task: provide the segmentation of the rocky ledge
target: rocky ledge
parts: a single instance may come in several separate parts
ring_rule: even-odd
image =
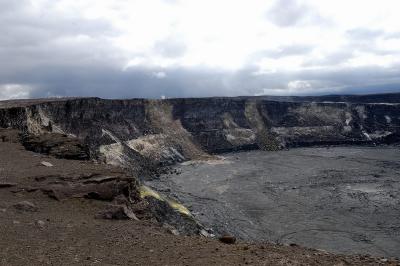
[[[78,98],[7,102],[0,104],[0,127],[21,130],[26,136],[24,144],[28,149],[67,158],[89,158],[130,168],[136,175],[141,176],[148,174],[149,170],[187,160],[209,157],[210,154],[233,151],[255,149],[274,150],[296,146],[344,144],[368,144],[395,143],[400,141],[400,93],[362,96],[290,97],[257,97],[178,99],[156,100],[137,99],[125,100],[107,100],[96,98]],[[49,137],[48,133],[56,134]],[[66,153],[67,149],[71,154]]]

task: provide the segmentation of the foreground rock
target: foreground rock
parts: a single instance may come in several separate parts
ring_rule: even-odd
[[[236,240],[237,239],[233,236],[229,235],[224,235],[220,237],[219,236],[219,241],[226,244],[235,244]]]
[[[48,167],[52,167],[55,166],[51,163],[44,161],[43,160],[40,164],[43,166]]]
[[[22,138],[22,142],[25,148],[28,150],[35,152],[47,154],[59,158],[71,159],[80,160],[85,160],[89,159],[89,151],[87,146],[83,142],[78,139],[64,134],[52,133],[37,135],[29,134],[25,134]]]
[[[37,212],[39,209],[36,205],[28,201],[22,201],[13,205],[14,208],[20,211],[29,212]]]
[[[136,189],[137,185],[135,178],[124,176],[99,176],[95,175],[95,176],[87,178],[87,176],[82,176],[75,179],[63,176],[55,177],[49,177],[45,180],[40,182],[42,191],[51,197],[58,200],[63,200],[71,198],[84,198],[100,200],[111,201],[116,197],[120,195],[123,195],[134,201],[140,198],[139,197]]]
[[[99,212],[96,216],[97,218],[121,220],[130,219],[138,221],[139,220],[135,214],[128,205],[109,205],[106,210]]]
[[[13,187],[17,185],[16,183],[4,182],[0,182],[0,188],[8,188]]]

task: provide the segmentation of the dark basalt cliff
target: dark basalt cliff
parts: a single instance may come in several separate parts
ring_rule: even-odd
[[[210,153],[216,153],[247,149],[256,149],[275,150],[287,147],[312,145],[392,143],[400,141],[400,94],[384,94],[382,95],[353,96],[299,97],[256,97],[179,99],[157,100],[134,99],[128,100],[107,100],[96,98],[84,98],[6,102],[0,103],[0,127],[18,129],[30,134],[57,133],[81,140],[89,148],[90,156],[108,163],[141,169],[145,166],[156,166],[170,164],[179,161],[205,157]]]

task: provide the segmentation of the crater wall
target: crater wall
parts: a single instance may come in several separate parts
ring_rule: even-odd
[[[59,133],[78,138],[89,146],[91,157],[113,164],[141,169],[144,167],[166,165],[181,161],[205,157],[215,153],[255,149],[275,150],[287,147],[301,146],[340,144],[391,143],[400,141],[400,113],[399,94],[390,95],[363,96],[310,97],[276,97],[197,98],[156,100],[139,99],[121,100],[108,100],[96,98],[80,98],[43,101],[39,100],[0,104],[0,127],[16,128],[30,134]]]

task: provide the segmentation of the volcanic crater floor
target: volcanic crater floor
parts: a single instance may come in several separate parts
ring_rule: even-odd
[[[193,236],[174,235],[152,220],[111,220],[97,219],[96,214],[108,205],[107,201],[78,198],[58,201],[49,197],[36,188],[42,179],[51,176],[83,176],[95,173],[110,174],[123,173],[122,169],[86,161],[63,160],[27,151],[18,143],[0,142],[0,215],[0,265],[207,265],[399,265],[399,261],[394,259],[361,255],[341,255],[294,245],[277,245],[270,243],[251,243],[240,240],[234,245],[224,244],[215,239]],[[199,204],[209,204],[207,209],[219,212],[218,206],[210,204],[205,197]],[[217,190],[218,195],[228,194],[231,188],[219,186]],[[232,155],[230,160],[236,160],[236,156],[244,156],[244,154]],[[50,163],[52,168],[42,164],[43,161]],[[395,220],[391,217],[392,225],[396,226]],[[202,166],[186,166],[195,169]],[[227,163],[219,167],[228,167]],[[182,178],[184,174],[176,177]]]
[[[299,148],[274,152],[254,151],[226,154],[217,160],[184,162],[176,167],[177,174],[169,174],[146,182],[146,184],[178,200],[188,207],[198,221],[218,234],[229,233],[247,241],[267,241],[288,244],[294,243],[303,246],[344,254],[371,254],[377,256],[400,257],[400,147],[395,147],[323,147]]]

